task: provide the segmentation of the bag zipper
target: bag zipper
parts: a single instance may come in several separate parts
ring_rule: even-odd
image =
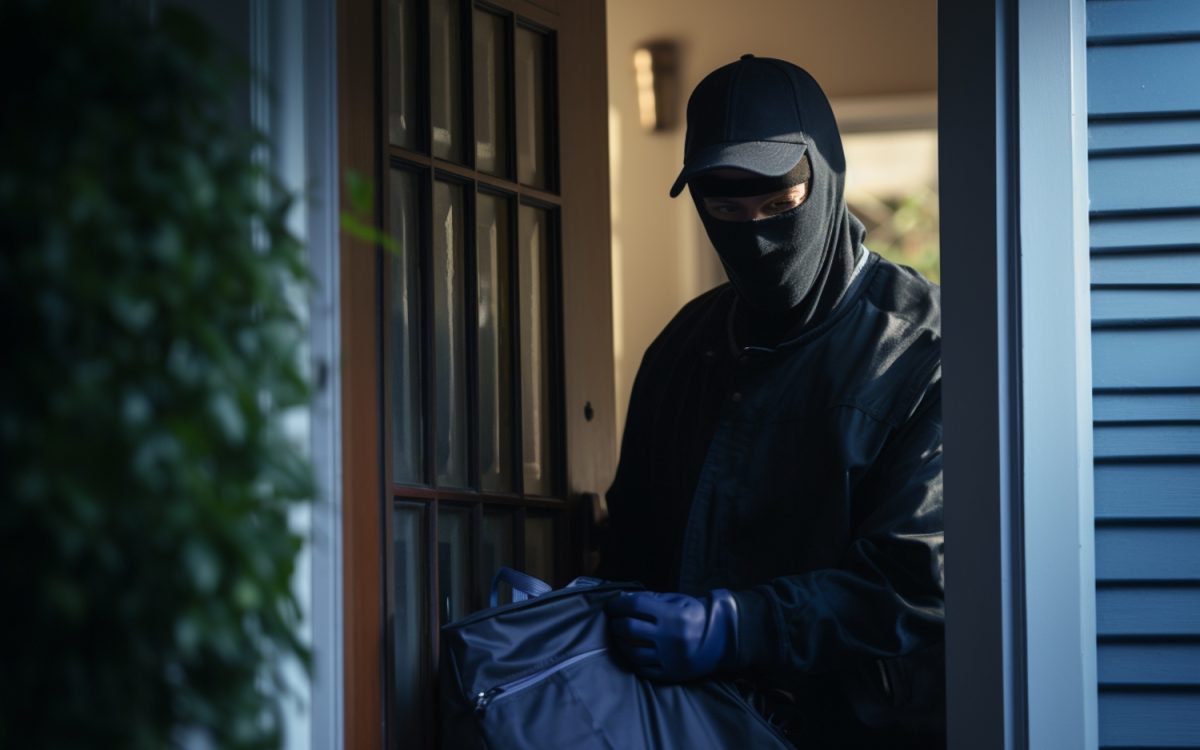
[[[585,591],[589,593],[612,590],[617,591],[637,591],[644,590],[644,586],[637,582],[605,582],[595,586],[580,586],[556,589],[543,595],[518,602],[512,602],[501,604],[494,608],[488,607],[442,626],[442,631],[460,630],[464,627],[479,621],[491,618],[501,612],[533,606],[538,606],[550,601],[554,601],[563,597],[577,595]]]
[[[607,648],[603,647],[577,654],[546,668],[532,674],[478,693],[475,698],[474,709],[477,715],[482,715],[493,701],[510,696],[519,691],[537,684],[557,672],[581,661],[607,652]]]

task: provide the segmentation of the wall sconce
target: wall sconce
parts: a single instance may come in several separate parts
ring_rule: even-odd
[[[654,41],[640,45],[634,52],[634,61],[640,123],[647,132],[662,132],[671,130],[676,126],[678,119],[678,45],[669,41]]]

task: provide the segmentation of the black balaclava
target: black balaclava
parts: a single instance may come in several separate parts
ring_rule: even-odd
[[[801,205],[775,216],[748,222],[724,221],[710,216],[703,206],[703,197],[725,197],[770,193],[799,183],[805,170],[801,164],[782,177],[722,180],[702,172],[687,182],[703,224],[739,298],[741,318],[739,328],[755,340],[776,343],[780,337],[797,335],[824,318],[837,302],[850,282],[865,228],[848,210],[844,201],[845,161],[840,137],[829,103],[816,83],[805,73],[800,80],[801,111],[809,142],[801,162],[809,160],[808,195]]]

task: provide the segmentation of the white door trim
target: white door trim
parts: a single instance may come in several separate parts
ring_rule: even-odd
[[[1018,68],[1022,402],[1023,529],[1027,716],[1029,748],[1087,750],[1098,746],[1096,656],[1089,239],[1088,206],[1085,0],[1018,0]]]
[[[943,296],[948,734],[952,749],[1095,748],[1096,728],[1089,297],[1088,282],[1084,0],[995,0],[991,3],[939,3],[939,143]]]

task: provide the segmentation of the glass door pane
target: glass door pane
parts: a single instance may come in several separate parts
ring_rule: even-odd
[[[458,162],[464,161],[462,104],[463,98],[461,3],[457,0],[430,0],[432,35],[430,42],[431,61],[432,151],[434,156]]]
[[[389,136],[392,144],[411,149],[418,149],[418,108],[417,63],[416,0],[388,0],[388,64],[386,74],[388,85],[389,113]]]
[[[388,349],[391,396],[392,465],[393,480],[398,483],[420,483],[424,482],[423,461],[423,426],[421,384],[421,318],[418,233],[417,175],[413,172],[393,169],[391,173],[391,233],[399,251],[389,256],[390,274],[388,310]]]
[[[474,15],[474,90],[476,169],[499,176],[508,176],[507,142],[508,132],[508,93],[506,64],[509,39],[506,18],[476,8]]]
[[[547,264],[549,231],[547,211],[522,204],[519,210],[519,296],[522,433],[524,490],[527,494],[550,495],[554,489],[551,441],[553,437],[552,426],[550,324],[550,281]]]
[[[485,510],[483,514],[482,543],[483,586],[487,589],[483,593],[484,604],[486,604],[492,580],[500,567],[515,567],[514,544],[514,513],[507,511],[489,511]],[[511,602],[511,590],[506,586],[502,586],[499,595],[498,604]]]
[[[546,107],[545,95],[546,87],[547,44],[545,35],[519,26],[516,31],[515,54],[515,86],[518,178],[521,183],[543,189],[548,187]]]
[[[471,580],[470,513],[465,507],[443,506],[438,511],[438,553],[439,613],[441,625],[450,623],[470,613]]]
[[[526,518],[525,529],[525,572],[549,583],[555,586],[555,524],[553,516],[531,514]]]
[[[481,192],[477,197],[476,252],[478,287],[478,361],[479,455],[481,488],[486,491],[511,492],[513,488],[512,465],[512,377],[510,319],[510,200]]]
[[[436,406],[436,456],[438,485],[453,487],[466,487],[468,482],[467,447],[467,369],[465,335],[465,255],[464,248],[465,226],[465,202],[464,189],[461,185],[434,181],[433,269],[435,333],[434,342]]]
[[[425,714],[425,697],[423,681],[423,659],[427,641],[426,574],[425,515],[422,506],[398,504],[393,509],[393,577],[394,611],[393,626],[394,654],[393,675],[399,736],[414,738],[414,744],[420,744]]]

